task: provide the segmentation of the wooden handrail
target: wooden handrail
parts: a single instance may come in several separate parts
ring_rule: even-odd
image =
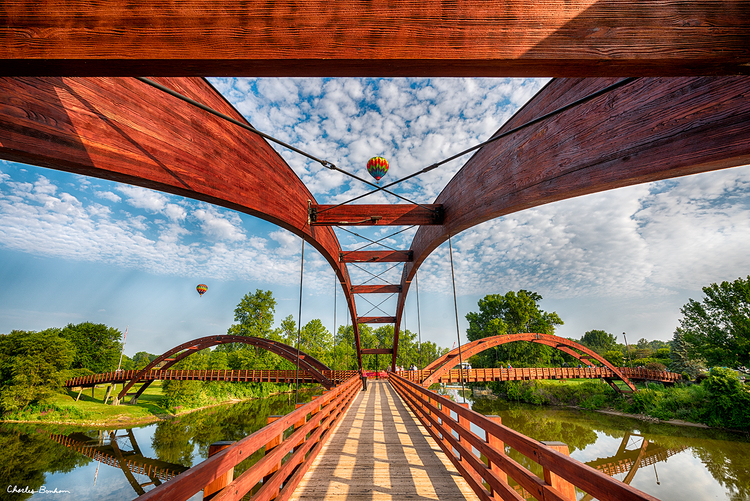
[[[504,499],[518,499],[518,495],[498,473],[484,463],[473,451],[478,451],[516,482],[538,499],[568,501],[562,493],[506,455],[504,451],[491,447],[489,437],[499,440],[540,465],[544,469],[597,498],[618,501],[658,501],[656,498],[612,478],[538,441],[532,439],[402,377],[390,372],[389,381],[447,455],[481,499],[490,500],[493,496],[482,483],[486,483]],[[471,431],[471,423],[484,430],[482,438]]]
[[[216,495],[212,500],[240,499],[265,477],[269,478],[252,498],[261,500],[281,497],[293,491],[330,435],[329,431],[343,415],[363,385],[358,377],[354,377],[261,429],[218,453],[171,480],[140,496],[138,500],[186,500],[244,460],[263,448],[273,438],[284,434],[287,429],[306,421],[303,426],[295,427],[295,431],[280,444]],[[288,453],[293,453],[277,471],[273,471]],[[308,422],[307,415],[312,416]]]

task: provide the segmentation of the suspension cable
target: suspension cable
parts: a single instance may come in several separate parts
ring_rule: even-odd
[[[418,274],[418,270],[415,274],[416,297],[417,309],[418,330],[419,342],[419,370],[421,371],[423,366],[422,365],[422,353],[421,330],[420,310],[419,301],[418,275]]]
[[[383,237],[377,240],[373,240],[369,238],[352,231],[340,226],[335,227],[370,242],[369,244],[365,245],[354,250],[350,251],[342,252],[345,254],[353,252],[357,252],[374,244],[378,244],[381,246],[393,251],[398,252],[398,250],[381,243],[382,241],[414,228],[414,227],[418,225],[413,225],[402,229],[398,231]]]
[[[321,213],[350,203],[388,188],[435,169],[442,165],[498,140],[566,111],[634,81],[638,78],[635,77],[629,77],[564,106],[507,131],[492,137],[485,141],[477,144],[473,146],[411,174],[371,191],[341,203],[319,211]]]
[[[452,250],[451,237],[449,234],[449,248],[451,268],[451,274],[453,287],[454,303],[458,347],[459,353],[459,371],[461,379],[462,391],[462,395],[464,399],[464,403],[466,401],[464,380],[463,369],[462,354],[459,324],[459,319],[457,305],[457,298],[455,280],[454,268]]]
[[[303,292],[303,280],[304,258],[305,241],[303,237],[302,242],[301,260],[300,275],[300,287],[299,302],[298,323],[297,348],[297,355],[295,377],[295,404],[299,404],[298,398],[299,380],[300,350],[301,322],[301,316]]]
[[[333,336],[334,364],[334,374],[333,372],[334,385],[337,385],[335,373],[337,364],[337,350],[336,352],[337,345],[336,340],[337,332],[336,334],[337,310],[337,284],[338,278],[336,274],[334,270],[334,302],[333,325]]]

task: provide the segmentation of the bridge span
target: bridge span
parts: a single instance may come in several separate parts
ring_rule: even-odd
[[[287,415],[270,418],[268,426],[222,450],[196,466],[144,494],[139,500],[186,500],[201,491],[215,501],[244,499],[249,493],[252,500],[361,499],[500,499],[520,501],[528,494],[539,500],[576,501],[581,493],[598,499],[653,501],[657,499],[569,457],[567,445],[557,442],[539,442],[502,425],[499,418],[482,415],[394,373],[389,373],[387,380],[369,381],[353,377]],[[506,454],[507,445],[541,467],[544,475],[538,476]],[[250,456],[261,458],[254,464],[234,478],[234,467]]]

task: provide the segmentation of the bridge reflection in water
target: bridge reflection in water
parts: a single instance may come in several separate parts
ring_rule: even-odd
[[[425,499],[478,499],[455,466],[393,388],[388,381],[369,381],[367,391],[359,392],[345,415],[298,486],[287,498],[296,500],[317,499],[385,499],[400,498]],[[96,437],[79,432],[67,435],[55,434],[49,436],[52,440],[99,462],[121,470],[133,489],[135,496],[169,481],[179,482],[179,476],[187,467],[143,456],[132,431],[128,430],[100,431]],[[609,476],[624,475],[623,483],[632,481],[638,469],[653,465],[685,450],[688,446],[664,447],[635,433],[626,432],[613,456],[587,461],[587,465]],[[511,478],[507,480],[515,496],[505,499],[540,499]],[[145,484],[135,480],[138,475],[149,477]],[[586,494],[581,501],[594,499]]]

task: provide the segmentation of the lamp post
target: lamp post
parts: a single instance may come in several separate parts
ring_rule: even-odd
[[[630,352],[629,346],[627,341],[626,334],[627,333],[623,332],[623,337],[624,337],[627,350],[628,354],[629,364],[629,366],[632,370],[632,358]]]

